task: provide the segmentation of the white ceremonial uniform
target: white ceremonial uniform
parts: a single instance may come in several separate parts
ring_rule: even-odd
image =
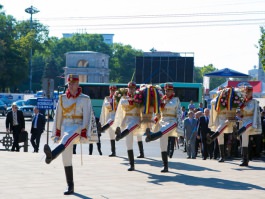
[[[116,105],[112,106],[112,103],[115,103],[115,100],[109,96],[106,96],[103,102],[100,116],[100,120],[101,125],[109,124],[110,126],[107,130],[109,133],[110,139],[113,140],[115,139],[115,128],[114,130],[112,123],[113,125],[115,117],[116,109],[115,111],[115,106]]]
[[[65,149],[62,153],[62,157],[64,166],[72,166],[73,143],[74,145],[80,141],[80,135],[82,129],[87,129],[87,137],[90,137],[91,130],[92,110],[91,102],[89,96],[85,95],[81,93],[78,97],[74,98],[67,98],[66,94],[61,95],[58,102],[55,117],[55,128],[53,133],[56,137],[56,130],[61,132],[61,139],[59,144],[64,144]]]
[[[253,99],[251,99],[251,100],[247,102],[245,107],[241,110],[243,110],[242,126],[246,127],[246,131],[242,134],[242,147],[248,147],[249,139],[249,135],[261,134],[261,117],[259,107],[259,103],[257,100]]]
[[[114,122],[115,126],[116,127],[120,127],[122,131],[123,130],[127,129],[129,130],[129,134],[126,137],[126,143],[128,151],[133,149],[133,136],[142,135],[145,133],[139,131],[140,121],[140,108],[139,108],[134,104],[129,104],[130,97],[128,96],[123,96],[120,100],[116,113]]]
[[[166,103],[164,108],[161,108],[161,118],[158,125],[155,129],[161,131],[163,135],[160,139],[160,143],[161,151],[167,151],[168,141],[168,136],[172,136],[176,137],[182,135],[183,137],[183,129],[182,114],[180,101],[178,97],[174,97],[171,99]]]

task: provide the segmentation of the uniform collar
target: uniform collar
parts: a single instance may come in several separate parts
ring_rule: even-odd
[[[71,94],[69,90],[70,89],[67,89],[66,94],[66,95],[68,99],[72,97],[72,98],[76,98],[81,94],[82,90],[82,88],[80,87],[78,87],[77,93],[74,95]]]

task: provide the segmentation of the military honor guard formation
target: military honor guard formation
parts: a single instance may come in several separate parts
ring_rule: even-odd
[[[61,153],[66,177],[67,188],[63,195],[69,195],[74,193],[74,183],[72,159],[76,144],[99,142],[99,138],[98,134],[105,133],[109,133],[111,158],[117,157],[116,143],[125,138],[127,150],[129,167],[127,171],[134,171],[137,166],[135,163],[133,145],[134,136],[136,138],[140,153],[136,158],[145,158],[144,147],[144,143],[152,144],[152,142],[159,139],[160,145],[161,156],[163,167],[161,173],[169,172],[168,158],[172,158],[174,150],[179,144],[180,138],[183,138],[183,144],[187,153],[187,159],[196,159],[199,147],[201,150],[201,156],[203,160],[217,158],[213,149],[220,153],[218,162],[225,162],[224,134],[233,132],[233,128],[237,125],[237,135],[240,139],[242,152],[242,161],[240,166],[248,166],[249,162],[249,135],[261,134],[261,119],[258,101],[252,98],[253,88],[248,86],[243,88],[220,88],[218,95],[212,101],[211,111],[207,108],[196,109],[192,103],[188,108],[188,112],[181,106],[181,102],[174,92],[174,88],[172,83],[165,83],[163,90],[161,87],[149,84],[141,84],[138,89],[135,82],[129,81],[127,88],[118,88],[114,85],[109,86],[109,96],[106,96],[103,102],[100,118],[95,117],[90,97],[82,93],[82,89],[79,85],[79,76],[71,74],[67,76],[68,87],[65,93],[60,96],[57,104],[52,133],[52,138],[54,142],[59,144],[55,147],[44,144],[45,162],[50,165]],[[25,126],[23,118],[20,112],[16,110],[16,105],[7,116],[6,123],[6,131],[13,131],[14,143],[12,147],[12,151],[18,150],[18,133],[24,130]],[[35,108],[35,116],[32,122],[31,136],[31,142],[34,147],[34,152],[38,152],[40,136],[44,129],[45,123],[44,116]]]

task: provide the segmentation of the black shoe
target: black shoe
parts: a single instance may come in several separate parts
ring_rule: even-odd
[[[139,154],[141,155],[137,156],[137,158],[145,158],[143,154]]]
[[[108,156],[110,157],[116,157],[116,155],[117,154],[113,153]]]
[[[45,144],[44,147],[44,152],[46,155],[45,163],[46,161],[47,165],[48,163],[49,165],[52,160],[52,153],[50,148],[49,145]]]
[[[118,141],[121,139],[121,131],[120,127],[117,127],[115,132],[116,136],[115,140]]]

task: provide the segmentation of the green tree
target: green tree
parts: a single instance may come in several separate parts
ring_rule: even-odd
[[[28,89],[29,76],[29,66],[30,48],[41,51],[43,45],[48,37],[48,31],[46,27],[39,23],[34,22],[31,30],[29,21],[23,21],[19,22],[14,19],[11,15],[6,15],[0,8],[0,66],[1,71],[0,76],[1,81],[0,86],[2,90],[6,90],[11,87],[11,92],[17,88],[23,90]]]
[[[194,83],[203,83],[203,76],[201,72],[202,67],[194,67]]]
[[[134,49],[129,45],[124,45],[120,43],[114,43],[113,46],[112,51],[112,55],[110,59],[110,70],[111,68],[110,77],[110,81],[112,82],[116,82],[125,83],[131,81],[132,78],[135,71],[135,58],[136,56],[140,56],[142,55],[142,51]]]
[[[26,60],[19,50],[19,46],[14,38],[16,38],[16,28],[17,22],[13,17],[9,15],[5,15],[5,13],[1,12],[0,17],[0,47],[1,51],[0,52],[0,80],[1,78],[0,86],[2,91],[7,91],[11,87],[11,91],[16,89],[17,86],[23,81],[25,74],[25,68],[27,68]]]
[[[265,70],[265,27],[262,27],[260,28],[261,32],[261,37],[258,42],[259,44],[259,56],[261,64],[262,64],[263,70]]]
[[[209,65],[201,67],[202,68],[196,67],[195,74],[195,82],[198,83],[203,83],[203,78],[204,74],[212,72],[217,70],[219,69],[215,68],[212,64],[209,64]],[[210,90],[211,90],[217,87],[222,84],[226,81],[226,78],[218,77],[211,77],[210,80]],[[198,71],[199,70],[201,71]]]

